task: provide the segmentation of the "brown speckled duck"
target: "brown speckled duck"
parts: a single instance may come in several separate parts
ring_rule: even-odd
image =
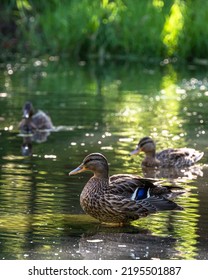
[[[172,197],[172,187],[164,187],[159,185],[155,185],[152,180],[142,178],[138,176],[123,174],[114,175],[109,178],[109,171],[107,159],[101,153],[92,153],[85,157],[82,163],[75,169],[68,174],[71,175],[89,170],[95,174],[91,177],[83,189],[80,198],[80,202],[81,206],[86,213],[99,220],[100,222],[117,224],[121,225],[159,211],[170,210],[181,210],[182,208],[168,198]]]
[[[20,128],[21,133],[32,133],[38,130],[50,130],[54,128],[52,122],[50,118],[47,114],[40,110],[36,113],[35,114],[34,109],[32,103],[28,101],[29,102],[26,102],[23,108],[23,118],[19,125],[19,130]]]
[[[170,167],[179,168],[188,167],[193,165],[203,157],[204,153],[191,148],[166,149],[156,153],[156,147],[155,143],[152,138],[148,137],[143,137],[139,142],[135,150],[131,152],[131,155],[136,154],[140,152],[144,152],[145,153],[145,157],[142,163],[142,166],[149,167]]]

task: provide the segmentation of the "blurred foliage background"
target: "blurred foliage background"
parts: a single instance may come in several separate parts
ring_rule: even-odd
[[[197,58],[205,58],[208,54],[208,29],[205,27],[208,20],[208,2],[200,0],[142,0],[138,1],[132,0],[82,0],[78,1],[74,0],[52,0],[48,1],[20,0],[2,0],[0,4],[0,44],[4,54],[21,53],[32,55],[52,55],[67,56],[80,59],[98,58],[101,63],[106,59],[137,59],[141,60],[152,59],[170,58],[175,57],[185,61]]]

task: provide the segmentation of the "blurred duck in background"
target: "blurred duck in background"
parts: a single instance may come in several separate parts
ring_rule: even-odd
[[[33,133],[37,131],[38,130],[52,130],[54,127],[52,123],[51,119],[47,114],[40,110],[37,111],[37,113],[35,113],[33,106],[31,102],[27,101],[24,106],[23,109],[23,118],[19,125],[19,130],[20,128],[21,133]]]
[[[46,141],[48,136],[50,135],[50,133],[54,128],[51,119],[47,114],[40,110],[39,110],[35,113],[33,106],[31,102],[27,101],[24,106],[23,109],[23,118],[20,123],[19,125],[20,133],[23,134],[19,136],[23,136],[23,142],[21,146],[21,154],[24,156],[31,156],[32,154],[32,142],[34,142],[41,143]]]

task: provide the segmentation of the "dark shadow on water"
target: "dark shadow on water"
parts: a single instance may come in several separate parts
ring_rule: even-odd
[[[84,259],[148,259],[170,259],[174,257],[177,253],[174,247],[176,239],[170,237],[154,236],[147,230],[143,230],[130,228],[126,228],[119,232],[114,232],[114,230],[109,230],[109,232],[99,232],[93,235],[84,235],[80,238],[79,243],[79,249],[80,253]]]
[[[23,257],[26,256],[26,259],[77,259],[96,260],[100,259],[107,260],[130,260],[141,259],[145,260],[154,259],[171,259],[176,258],[178,251],[174,248],[177,241],[176,239],[171,237],[157,236],[153,235],[150,231],[129,226],[122,228],[118,228],[104,227],[96,223],[94,224],[80,224],[75,228],[70,226],[65,228],[61,236],[57,237],[53,237],[54,241],[52,242],[52,237],[44,238],[44,240],[37,240],[33,242],[27,248]],[[77,229],[80,233],[80,236],[77,231]],[[43,249],[45,246],[46,250]]]

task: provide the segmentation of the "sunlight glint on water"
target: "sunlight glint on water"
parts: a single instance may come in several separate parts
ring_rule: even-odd
[[[0,91],[0,135],[1,139],[0,158],[0,259],[203,259],[207,259],[208,254],[207,225],[208,219],[206,204],[208,198],[207,137],[207,99],[208,85],[205,72],[193,73],[182,69],[176,71],[173,66],[164,67],[162,71],[156,68],[152,72],[139,65],[130,65],[131,71],[126,66],[118,67],[110,66],[100,69],[99,77],[95,68],[64,64],[57,61],[42,63],[38,60],[33,63],[28,63],[27,67],[16,66],[11,68],[13,72],[9,74],[1,72],[0,77],[3,82]],[[83,213],[79,203],[80,192],[91,175],[87,172],[73,177],[68,176],[69,171],[79,165],[87,154],[93,152],[102,152],[109,160],[110,174],[125,173],[143,175],[141,164],[144,155],[130,157],[129,153],[134,149],[140,137],[151,135],[156,141],[158,150],[167,148],[189,146],[206,152],[201,162],[204,166],[198,175],[182,177],[175,183],[187,190],[185,194],[177,198],[176,202],[183,207],[184,211],[177,211],[158,213],[139,220],[124,228],[113,228],[100,225],[96,220]],[[55,130],[36,142],[19,135],[18,124],[22,116],[22,106],[26,100],[31,100],[36,109],[41,109],[49,113],[55,126]],[[31,146],[30,156],[22,156],[21,147],[29,142]],[[195,74],[199,78],[193,78]]]

